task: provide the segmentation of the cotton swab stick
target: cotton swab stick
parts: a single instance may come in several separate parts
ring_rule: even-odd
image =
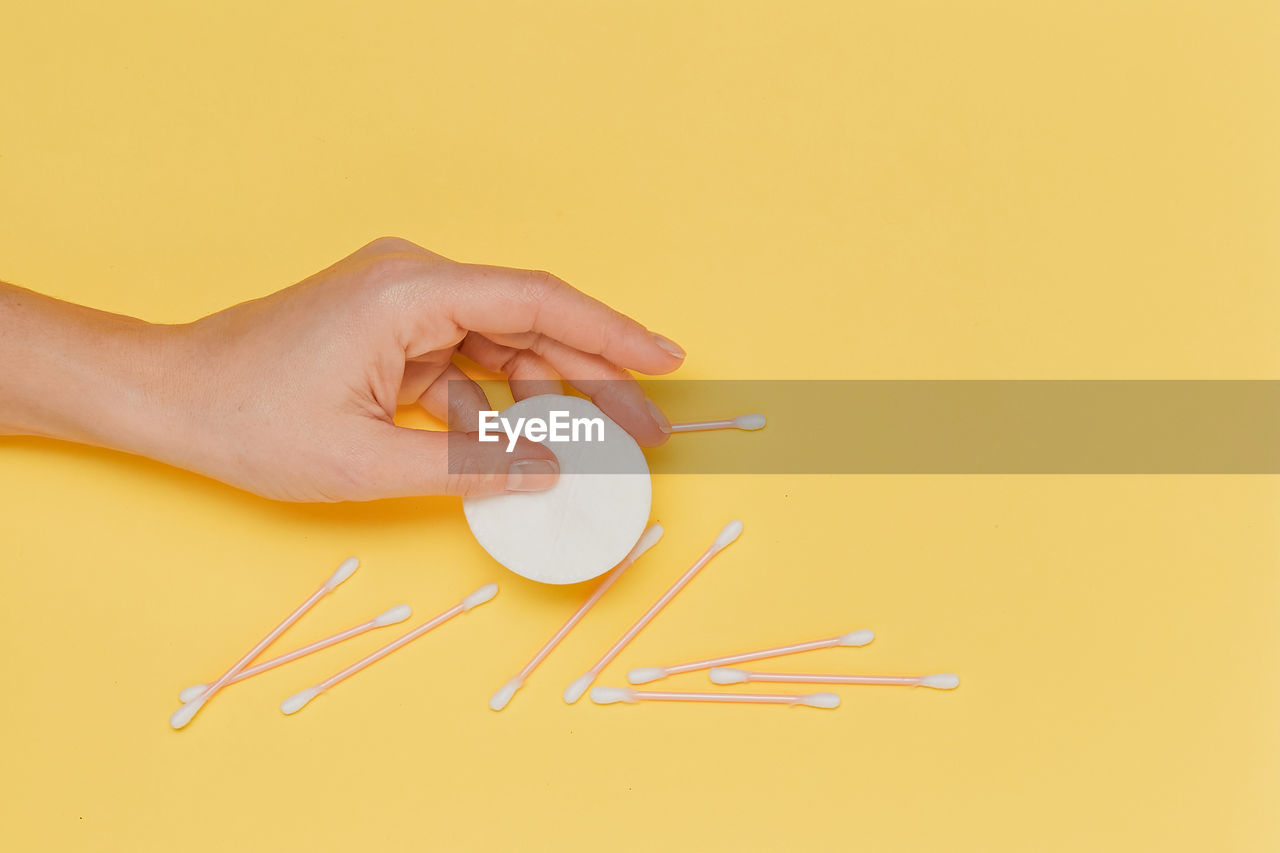
[[[628,679],[632,684],[641,684],[651,682],[671,675],[760,659],[792,654],[835,646],[863,646],[869,644],[874,638],[874,634],[871,630],[862,629],[836,637],[721,657],[665,667],[642,667],[629,670]]]
[[[716,667],[710,670],[709,677],[712,682],[723,685],[752,682],[879,685],[919,686],[947,690],[956,688],[959,683],[958,675],[951,673],[938,673],[920,676],[821,675],[813,674],[752,672],[740,669]]]
[[[592,701],[598,704],[609,704],[618,702],[665,701],[735,703],[798,705],[827,709],[837,708],[841,701],[837,694],[828,692],[808,694],[748,694],[726,693],[697,693],[650,691],[640,691],[628,688],[598,686],[591,689],[590,694]]]
[[[571,704],[579,699],[599,674],[625,647],[713,557],[737,539],[742,534],[743,526],[741,520],[733,520],[723,527],[711,545],[698,559],[623,635],[589,670],[569,685],[563,693],[564,702]]]
[[[664,533],[662,526],[655,523],[646,530],[631,551],[600,583],[578,609],[543,646],[518,674],[501,687],[489,700],[489,707],[495,711],[500,711],[505,707],[535,669],[599,600],[620,576],[642,555],[657,543]]]
[[[266,661],[246,668],[228,681],[227,685],[234,684],[274,668],[362,634],[371,630],[405,621],[412,615],[412,608],[407,604],[400,604],[369,620],[346,630]],[[188,702],[196,698],[208,688],[209,684],[196,684],[183,689],[179,694],[180,702]]]
[[[351,576],[359,566],[358,559],[351,557],[344,561],[332,575],[309,597],[274,629],[213,683],[198,697],[184,704],[171,715],[169,722],[174,729],[180,729],[186,726],[209,700],[266,649],[274,641],[322,598]]]
[[[756,413],[734,417],[733,419],[692,422],[676,423],[670,425],[669,432],[674,433],[726,429],[735,429],[752,431],[761,429],[766,425],[765,415]]]
[[[287,715],[295,713],[317,696],[344,680],[458,615],[490,600],[498,593],[497,583],[488,583],[467,596],[459,603],[325,680],[288,697],[280,704],[281,711]]]

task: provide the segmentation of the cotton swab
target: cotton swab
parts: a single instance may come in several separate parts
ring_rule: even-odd
[[[722,685],[751,682],[880,685],[919,686],[947,690],[957,688],[960,678],[955,673],[938,673],[920,676],[817,675],[813,674],[751,672],[740,669],[716,667],[710,670],[709,677],[712,682]]]
[[[403,622],[412,615],[412,608],[407,604],[400,604],[365,622],[341,632],[299,648],[291,652],[246,668],[228,681],[227,685],[234,684],[274,668],[362,634],[373,629]],[[196,698],[208,688],[209,684],[196,684],[183,689],[179,695],[180,702],[188,702]]]
[[[209,700],[267,648],[274,641],[326,595],[351,576],[359,566],[358,559],[351,557],[344,561],[332,575],[309,597],[274,629],[213,683],[198,697],[184,704],[171,715],[169,722],[174,729],[180,729],[186,726]]]
[[[535,669],[599,600],[630,565],[657,543],[664,533],[662,526],[655,523],[646,530],[631,551],[600,583],[578,609],[543,646],[518,674],[501,687],[489,700],[489,707],[495,711],[500,711],[505,707]]]
[[[763,414],[754,413],[735,417],[730,419],[692,422],[676,423],[670,425],[669,432],[674,433],[727,429],[735,429],[751,431],[758,430],[765,426],[766,420]]]
[[[569,685],[563,693],[564,702],[571,704],[579,699],[599,674],[625,647],[713,557],[737,539],[742,534],[743,526],[741,520],[733,520],[723,527],[711,545],[698,559],[623,635],[589,670]]]
[[[459,603],[325,680],[288,697],[280,705],[281,711],[287,715],[295,713],[317,696],[344,680],[458,615],[490,600],[498,593],[497,583],[488,583],[467,596]]]
[[[748,694],[726,693],[697,693],[650,691],[640,691],[628,688],[598,686],[591,689],[590,694],[592,701],[598,704],[609,704],[618,702],[663,701],[736,703],[799,705],[827,709],[837,708],[841,701],[837,694],[828,692],[808,694]]]
[[[837,646],[865,646],[874,639],[874,634],[871,630],[862,629],[836,637],[715,658],[666,667],[642,667],[629,670],[628,679],[632,684],[641,684],[651,682],[671,675],[754,660],[798,653],[813,650]]]

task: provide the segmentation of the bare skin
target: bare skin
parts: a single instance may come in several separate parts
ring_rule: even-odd
[[[552,454],[541,445],[523,440],[511,454],[502,443],[479,443],[473,435],[395,427],[395,406],[415,403],[452,424],[476,424],[479,410],[493,408],[453,360],[458,354],[507,376],[516,400],[538,393],[559,393],[564,377],[647,447],[666,441],[666,419],[647,400],[627,370],[660,375],[679,368],[685,353],[672,342],[546,273],[453,262],[403,239],[382,238],[294,286],[184,325],[157,325],[64,302],[0,283],[0,435],[39,435],[144,455],[270,498],[295,501],[336,501],[433,494],[474,495],[549,488],[559,473]]]

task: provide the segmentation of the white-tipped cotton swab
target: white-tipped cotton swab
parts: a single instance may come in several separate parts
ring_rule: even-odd
[[[753,413],[739,416],[725,420],[718,420],[676,423],[670,425],[669,432],[674,433],[727,429],[735,429],[751,431],[762,429],[767,423],[764,414]]]
[[[196,698],[184,704],[171,715],[169,722],[174,729],[180,729],[186,726],[210,699],[255,659],[273,642],[321,599],[353,574],[359,566],[358,559],[351,557],[344,561],[332,575],[309,597],[274,629]]]
[[[571,704],[578,700],[608,663],[614,659],[621,651],[712,558],[741,535],[744,526],[740,520],[734,520],[725,525],[708,548],[688,570],[653,604],[591,668],[567,687],[563,695],[564,701]]]
[[[758,659],[775,657],[835,646],[863,646],[875,639],[871,630],[862,629],[836,637],[709,659],[665,667],[643,667],[632,669],[628,674],[628,680],[633,684],[643,684],[681,673],[724,666]]]
[[[655,523],[646,530],[628,555],[606,576],[572,616],[558,630],[534,656],[517,675],[504,684],[489,700],[489,707],[496,712],[505,707],[535,669],[599,600],[628,567],[658,542],[664,532],[661,525]]]
[[[827,709],[837,708],[840,704],[840,698],[836,693],[824,692],[809,694],[756,694],[641,691],[628,688],[599,686],[591,688],[590,695],[592,701],[598,704],[610,704],[620,702],[663,701],[799,705]]]
[[[234,684],[274,668],[357,636],[371,630],[405,621],[413,614],[409,604],[400,604],[367,621],[331,636],[301,647],[293,651],[246,668],[228,681],[227,685]],[[189,702],[201,695],[209,686],[208,684],[196,684],[183,689],[179,695],[180,702]]]
[[[959,683],[959,677],[952,673],[938,673],[920,676],[888,676],[775,673],[754,672],[740,669],[715,667],[710,670],[709,677],[712,682],[723,685],[752,682],[785,683],[920,686],[938,689],[955,689]]]
[[[344,680],[458,615],[490,600],[498,593],[497,583],[488,583],[467,596],[459,603],[323,681],[288,697],[281,704],[281,711],[286,715],[295,713],[317,696]]]

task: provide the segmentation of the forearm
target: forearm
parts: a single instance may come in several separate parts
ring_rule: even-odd
[[[0,282],[0,434],[46,436],[152,456],[165,456],[164,445],[179,426],[180,408],[174,404],[179,380],[174,374],[177,327],[159,326],[57,300]]]

